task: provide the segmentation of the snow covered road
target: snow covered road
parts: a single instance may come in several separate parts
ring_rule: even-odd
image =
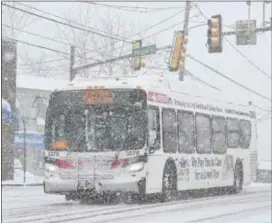
[[[137,222],[146,223],[164,223],[169,221],[180,223],[211,223],[220,222],[224,223],[228,222],[247,223],[253,222],[264,223],[271,223],[271,185],[255,185],[246,188],[240,195],[226,195],[218,197],[211,197],[188,200],[183,200],[166,203],[156,203],[127,205],[123,204],[113,205],[81,204],[74,202],[65,202],[63,196],[49,195],[44,195],[42,187],[4,187],[2,192],[2,219],[4,223],[27,222],[40,222],[44,223],[55,222],[76,222],[97,223],[108,222],[133,223]]]

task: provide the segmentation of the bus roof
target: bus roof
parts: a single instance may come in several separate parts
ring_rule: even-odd
[[[175,100],[183,99],[192,103],[194,102],[207,103],[214,105],[217,105],[224,108],[237,109],[243,112],[243,111],[248,112],[253,109],[249,106],[248,101],[234,94],[233,95],[207,87],[197,85],[192,81],[187,81],[182,82],[178,80],[178,75],[174,73],[167,72],[163,74],[154,72],[149,74],[134,76],[123,76],[101,77],[95,77],[87,79],[82,78],[78,78],[68,84],[65,88],[59,89],[56,91],[69,90],[75,90],[91,88],[95,87],[114,88],[139,88],[143,89],[148,92],[154,92],[166,95],[171,98]]]

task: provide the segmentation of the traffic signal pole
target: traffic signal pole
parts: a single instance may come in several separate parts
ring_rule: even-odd
[[[126,54],[128,55],[124,55],[117,57],[113,58],[102,61],[101,59],[101,61],[90,64],[87,64],[82,66],[74,67],[72,69],[75,76],[75,73],[81,70],[82,70],[94,67],[99,65],[103,65],[104,64],[113,62],[126,59],[134,57],[133,56],[133,54]],[[162,50],[167,50],[171,48],[173,46],[171,45],[167,45],[165,46],[159,47],[156,49],[157,51]]]
[[[186,0],[186,5],[184,20],[184,24],[183,28],[184,36],[185,37],[187,36],[188,38],[188,33],[189,17],[191,5],[190,0]],[[184,80],[184,75],[185,71],[184,66],[181,66],[179,70],[179,80],[182,81]],[[183,50],[184,42],[186,41],[182,41],[182,48]]]
[[[73,79],[75,74],[74,73],[73,67],[75,62],[75,46],[71,46],[70,51],[70,71],[69,78],[71,82]]]
[[[251,0],[249,0],[247,1],[248,11],[248,38],[250,35],[251,31],[250,27],[251,13]]]

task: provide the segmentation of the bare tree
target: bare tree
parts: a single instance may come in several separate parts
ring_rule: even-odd
[[[70,24],[76,25],[85,29],[93,30],[95,32],[106,34],[108,37],[85,31],[72,28],[67,28],[56,24],[58,28],[58,34],[68,42],[76,47],[76,64],[79,65],[101,61],[122,55],[131,53],[132,45],[127,41],[132,41],[132,38],[126,40],[125,36],[131,36],[137,29],[135,24],[128,24],[117,15],[112,14],[110,10],[105,14],[101,15],[102,14],[94,15],[91,8],[85,3],[75,16],[74,11],[68,12],[64,17],[66,18],[66,22]],[[101,65],[95,68],[95,75],[114,75],[116,72],[118,75],[123,74],[125,75],[131,73],[133,65],[133,59],[127,59],[125,60]],[[85,71],[82,72],[84,76],[89,76],[89,74],[92,69]],[[141,35],[135,35],[135,38],[141,38]],[[149,40],[144,40],[145,44],[149,44]],[[124,39],[124,41],[118,41],[117,38]],[[93,22],[95,17],[95,23]]]
[[[3,21],[4,26],[2,26],[2,30],[5,37],[11,38],[14,39],[18,39],[19,35],[28,27],[39,19],[39,18],[34,17],[25,13],[15,10],[12,8],[7,7],[3,7],[2,15]],[[49,65],[45,66],[43,62],[45,61],[46,56],[44,53],[38,60],[32,59],[28,56],[28,52],[27,48],[22,52],[17,52],[18,58],[18,62],[19,60],[21,64],[24,64],[24,66],[20,66],[20,64],[18,64],[19,71],[24,74],[31,73],[35,75],[42,76],[46,76],[49,72]],[[22,8],[22,6],[18,3],[14,2],[10,2],[9,5]],[[38,4],[40,3],[35,3]]]
[[[32,75],[40,77],[54,77],[58,76],[58,73],[63,73],[64,69],[62,68],[68,67],[68,61],[66,61],[66,65],[62,60],[50,60],[50,55],[47,54],[43,52],[42,53],[39,57],[35,59],[31,58],[27,52],[25,52],[23,58],[24,58],[24,62],[23,64],[19,64],[19,68],[21,73],[27,75]],[[67,73],[68,69],[66,69]]]
[[[2,29],[3,33],[8,37],[13,38],[17,38],[21,31],[23,30],[30,25],[35,22],[39,19],[25,13],[7,7],[3,7],[2,14],[3,24],[4,24],[10,27],[11,28],[5,27],[3,25]],[[13,1],[8,4],[15,7],[17,7],[17,4],[20,4]]]

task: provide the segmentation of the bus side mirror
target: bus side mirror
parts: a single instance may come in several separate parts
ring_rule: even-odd
[[[159,149],[159,144],[156,137],[157,137],[157,133],[156,130],[153,130],[149,132],[148,140],[149,154],[153,154],[155,151]]]
[[[155,144],[150,145],[149,148],[149,154],[153,154],[155,151],[160,149],[160,146],[158,142],[157,143],[157,138],[154,143]]]
[[[156,150],[157,149],[153,146],[150,146],[149,149],[149,154],[153,154]]]
[[[148,139],[148,144],[150,147],[154,145],[156,140],[156,135],[157,135],[156,131],[152,130],[150,132],[149,130]]]

